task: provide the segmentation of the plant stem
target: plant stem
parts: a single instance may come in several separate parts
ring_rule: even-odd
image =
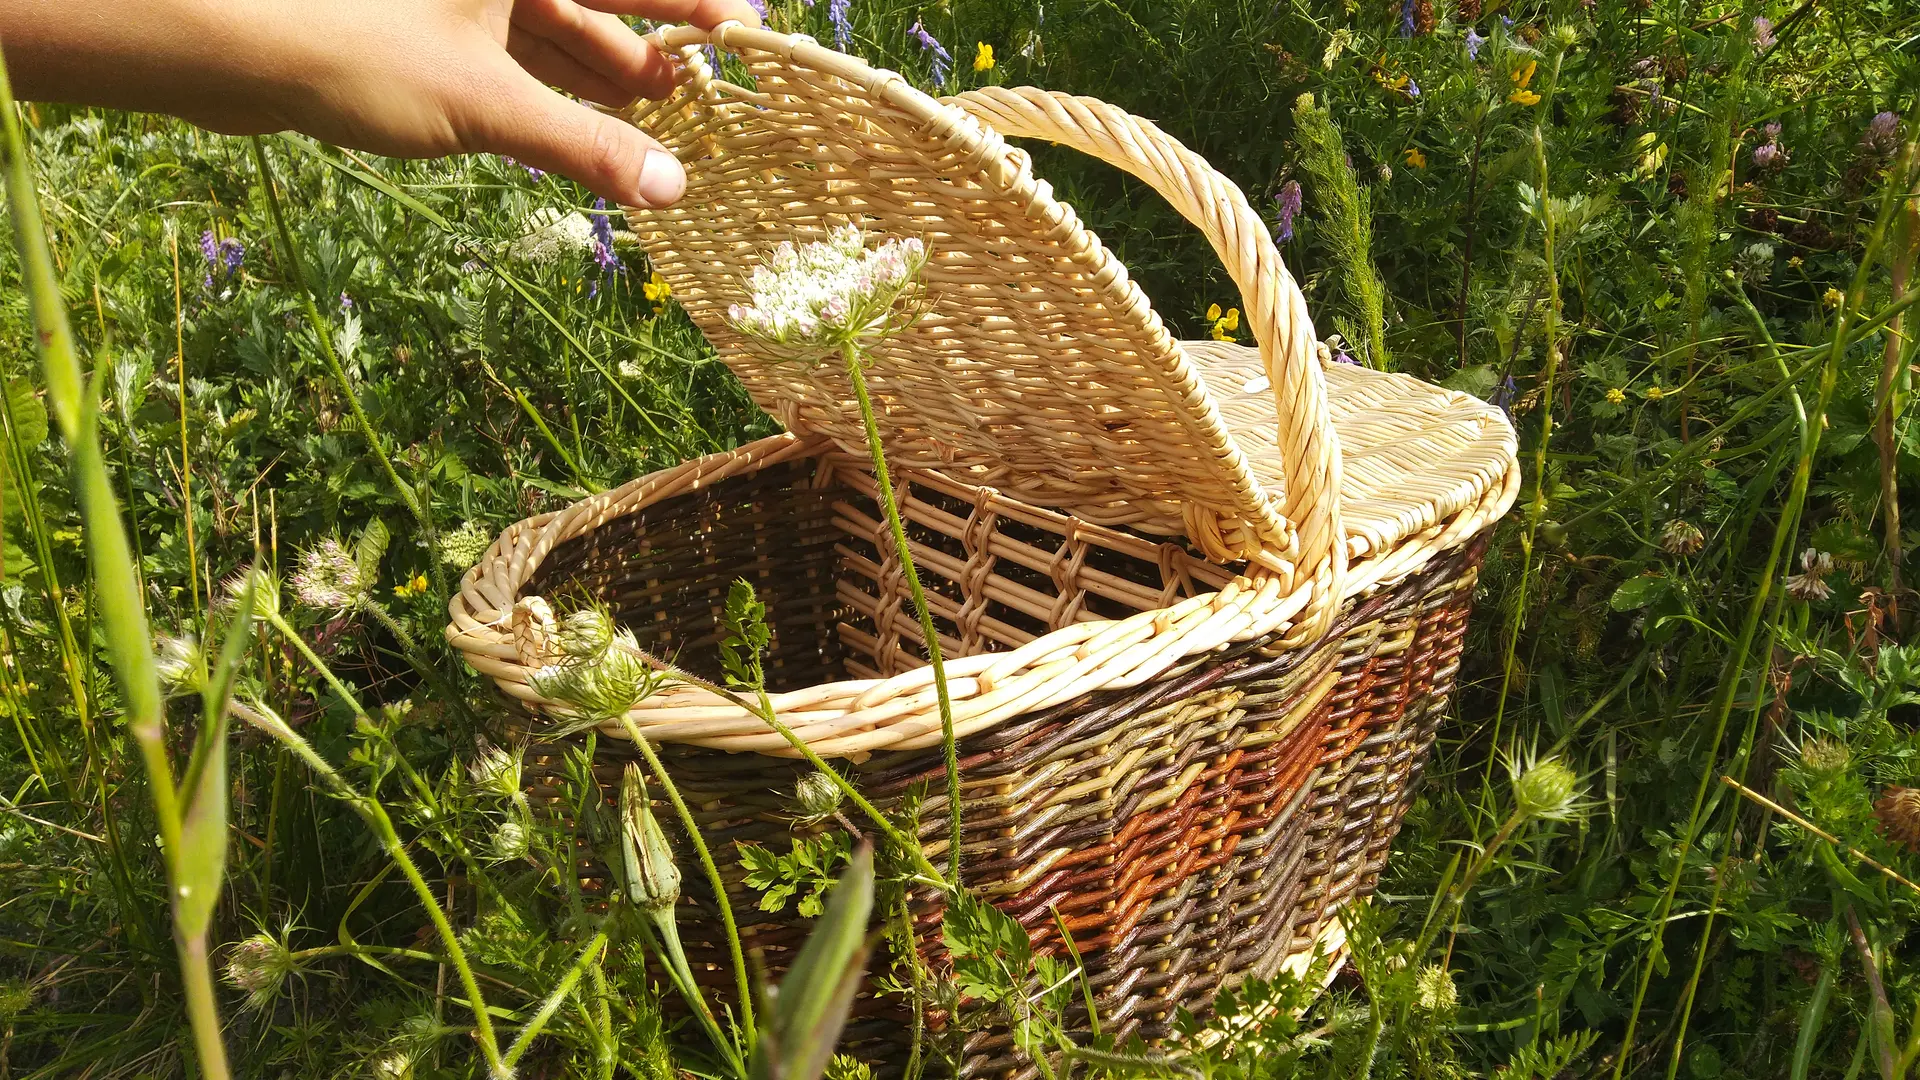
[[[592,963],[608,943],[608,932],[603,926],[580,952],[575,961],[510,1046],[504,1057],[504,1062],[509,1069],[518,1061],[574,988],[590,963]]]
[[[893,535],[896,549],[922,629],[933,674],[941,722],[949,816],[949,886],[957,890],[961,885],[963,820],[957,751],[948,686],[937,631],[910,549],[886,465],[880,437],[856,342],[848,341],[841,350],[862,416],[875,475],[878,495]]]
[[[741,1014],[741,1025],[747,1034],[746,1042],[750,1054],[756,1037],[748,969],[728,892],[699,825],[650,741],[627,713],[621,713],[620,720],[630,738],[645,758],[655,777],[666,792],[695,851],[715,897],[715,902],[726,934]],[[674,937],[672,943],[677,950],[679,941]]]

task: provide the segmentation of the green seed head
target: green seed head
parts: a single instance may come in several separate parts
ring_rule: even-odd
[[[612,641],[614,628],[609,613],[597,608],[588,608],[571,614],[563,621],[557,640],[558,649],[567,656],[589,660],[597,659],[605,653]]]
[[[273,1001],[285,979],[296,968],[294,958],[284,942],[271,933],[262,931],[230,948],[225,974],[229,983],[246,994],[248,1007],[262,1009]]]
[[[838,810],[844,796],[839,786],[826,774],[816,771],[804,775],[797,783],[795,801],[804,819],[810,821],[817,821],[830,816]]]
[[[1457,989],[1450,971],[1438,965],[1426,965],[1415,976],[1416,1004],[1424,1011],[1435,1014],[1449,1013],[1456,1007],[1458,1000]]]

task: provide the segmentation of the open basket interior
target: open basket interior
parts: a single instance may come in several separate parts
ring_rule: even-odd
[[[886,678],[926,664],[924,644],[867,460],[825,448],[816,456],[784,461],[650,504],[555,546],[520,592],[544,597],[560,609],[603,604],[643,647],[705,677],[719,678],[728,593],[736,580],[747,580],[764,606],[771,637],[764,658],[769,690],[780,692],[841,680]],[[1073,623],[1120,619],[1221,588],[1234,574],[1167,540],[1152,540],[1036,508],[936,472],[908,469],[894,475],[895,494],[945,655],[952,658],[1010,650]]]

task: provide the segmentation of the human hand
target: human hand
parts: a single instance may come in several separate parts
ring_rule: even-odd
[[[334,144],[386,155],[420,157],[484,151],[510,155],[529,165],[565,174],[612,201],[649,207],[672,203],[685,191],[685,175],[674,157],[632,126],[565,97],[550,85],[610,107],[671,90],[670,64],[615,16],[631,15],[710,28],[726,20],[760,24],[748,0],[93,0],[0,0],[0,40],[20,97],[172,113],[216,132],[246,134],[293,129]]]

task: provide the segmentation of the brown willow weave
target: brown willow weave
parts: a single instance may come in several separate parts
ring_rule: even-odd
[[[1097,691],[961,741],[965,882],[1021,922],[1040,952],[1060,953],[1057,911],[1086,962],[1104,1031],[1160,1038],[1176,1008],[1202,1010],[1222,988],[1304,966],[1316,947],[1338,948],[1337,908],[1371,892],[1450,694],[1483,542],[1475,539],[1400,582],[1344,604],[1331,633],[1309,648],[1279,648],[1274,638],[1247,642],[1133,688]],[[775,630],[767,667],[776,685],[828,678],[838,670],[914,662],[900,655],[915,639],[882,634],[875,620],[873,504],[854,460],[829,453],[764,469],[664,501],[555,548],[527,588],[546,597],[596,597],[647,646],[711,675],[725,594],[736,577],[756,582]],[[790,795],[805,763],[671,745],[661,750],[721,867],[745,941],[779,972],[809,928],[792,910],[769,915],[744,883],[738,844],[757,843],[784,854],[791,835],[841,825],[796,826]],[[930,857],[944,866],[947,838],[942,755],[938,749],[876,753],[849,767],[857,784],[884,807],[920,788],[920,837]],[[926,581],[946,612],[980,611],[971,634],[953,617],[942,622],[955,643],[1045,631],[1036,618],[978,593],[982,575],[946,575],[928,558]],[[724,940],[699,868],[684,849],[687,895],[679,919],[690,956],[716,996],[732,990]],[[906,1060],[911,1023],[900,999],[866,998],[843,1047],[892,1073]],[[1068,559],[1147,589],[1181,591],[1194,571],[1217,570],[1172,549],[1152,547],[1153,561],[1092,547]],[[932,1016],[929,1037],[955,1040],[970,1076],[1023,1071],[991,1020],[964,1008],[958,1018]],[[1058,618],[1088,597],[1029,570],[1019,600]],[[535,745],[528,770],[535,801],[561,807],[556,750]],[[937,896],[913,897],[921,953],[941,972]],[[958,515],[967,505],[936,490],[951,480],[908,472],[904,497]],[[610,800],[631,744],[604,740],[596,772]],[[914,529],[929,554],[999,539],[962,528],[957,536]],[[1017,542],[1042,550],[1061,539],[1016,522]],[[894,659],[875,659],[875,644],[885,638]]]

